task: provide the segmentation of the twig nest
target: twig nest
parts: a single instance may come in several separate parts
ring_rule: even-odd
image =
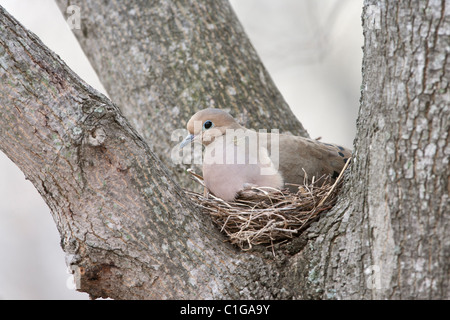
[[[321,213],[329,210],[334,206],[342,181],[342,175],[346,167],[345,167],[335,182],[331,183],[329,179],[322,178],[315,182],[303,185],[298,185],[298,192],[294,194],[287,190],[279,190],[271,188],[252,188],[241,191],[233,202],[228,202],[211,194],[201,194],[187,190],[185,190],[189,197],[206,213],[210,215],[214,223],[219,227],[220,231],[226,234],[229,241],[244,250],[250,250],[255,244],[270,245],[289,240],[300,235],[303,230]],[[194,180],[203,185],[202,177],[188,170]]]

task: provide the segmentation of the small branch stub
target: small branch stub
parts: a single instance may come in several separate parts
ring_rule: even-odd
[[[103,128],[99,127],[101,128],[97,128],[90,132],[90,134],[88,138],[88,144],[92,146],[97,147],[103,145],[106,139],[106,133]]]

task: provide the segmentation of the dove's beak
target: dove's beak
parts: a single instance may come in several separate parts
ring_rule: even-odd
[[[181,149],[187,145],[188,144],[192,143],[193,139],[194,141],[195,136],[193,134],[189,134],[181,143],[179,147]]]

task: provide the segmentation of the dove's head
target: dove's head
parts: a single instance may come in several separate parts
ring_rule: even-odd
[[[182,148],[189,143],[197,141],[206,146],[215,140],[215,138],[225,135],[227,129],[238,129],[242,128],[228,112],[214,108],[207,108],[195,113],[187,123],[187,130],[189,131],[189,135],[184,139],[180,146]]]

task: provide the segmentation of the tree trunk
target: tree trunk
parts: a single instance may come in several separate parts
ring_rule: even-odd
[[[449,78],[450,18],[445,1],[430,1],[427,5],[422,1],[367,1],[363,8],[364,47],[362,95],[352,167],[338,205],[316,227],[307,231],[313,238],[302,252],[292,259],[285,273],[302,275],[291,282],[307,297],[346,299],[450,299],[449,270],[450,266],[449,209],[449,129],[450,111]]]
[[[57,57],[2,9],[0,15],[0,147],[21,169],[39,191],[51,209],[62,238],[61,242],[77,280],[77,288],[91,295],[124,299],[153,298],[298,298],[337,299],[410,298],[449,299],[449,191],[448,162],[450,151],[448,143],[450,98],[448,93],[450,18],[444,1],[387,2],[366,0],[363,9],[364,49],[362,95],[354,157],[337,205],[299,237],[278,249],[275,257],[263,248],[243,253],[223,242],[223,237],[189,201],[177,185],[180,175],[166,167],[168,147],[175,144],[166,137],[171,130],[181,127],[200,101],[201,106],[229,107],[238,115],[248,114],[248,122],[255,127],[274,127],[305,134],[300,125],[284,116],[286,106],[261,65],[228,5],[221,2],[209,2],[205,6],[185,1],[159,1],[156,5],[128,7],[124,4],[96,4],[86,0],[81,7],[82,25],[80,40],[110,95],[126,115],[126,119],[112,102],[85,84]]]

